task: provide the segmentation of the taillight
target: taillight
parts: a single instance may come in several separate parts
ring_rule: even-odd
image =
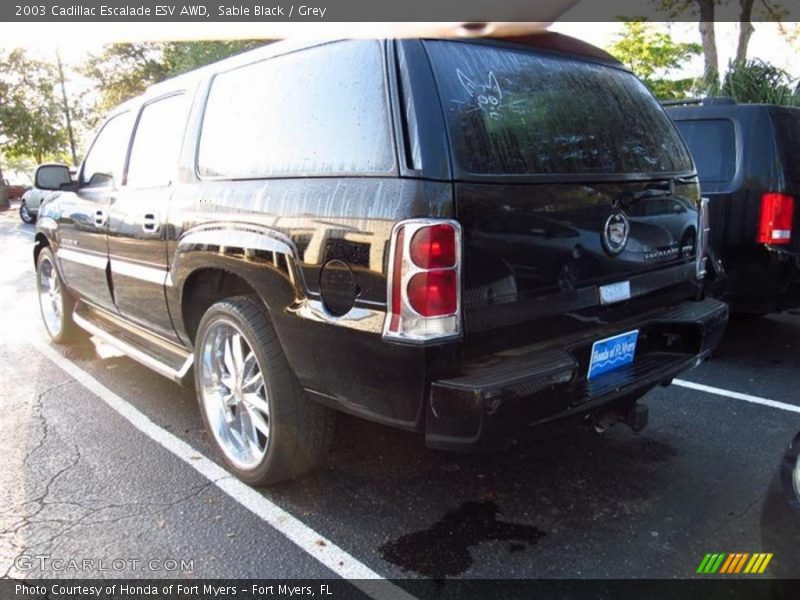
[[[399,341],[423,343],[459,336],[461,327],[460,304],[461,229],[458,222],[446,220],[422,219],[410,219],[398,223],[393,230],[389,258],[390,272],[387,278],[387,314],[384,326],[384,338]]]
[[[791,240],[794,214],[794,198],[788,195],[779,193],[764,193],[761,199],[761,208],[757,238],[758,243],[775,245],[780,244],[789,244]]]
[[[706,273],[708,246],[710,234],[710,202],[708,198],[701,198],[700,209],[698,217],[698,236],[696,252],[696,273],[697,279],[701,279],[705,277]]]
[[[407,285],[407,293],[409,304],[416,312],[425,317],[434,317],[450,315],[457,312],[458,293],[457,286],[457,277],[454,270],[433,271],[418,273],[412,276]]]
[[[414,233],[410,247],[410,256],[415,265],[423,269],[442,268],[454,267],[456,262],[455,228],[449,224],[438,224],[420,228]]]

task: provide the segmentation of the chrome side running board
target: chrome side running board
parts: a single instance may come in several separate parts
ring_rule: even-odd
[[[74,323],[91,335],[96,336],[134,360],[176,383],[183,384],[189,372],[193,365],[194,357],[193,353],[188,353],[182,365],[177,369],[171,366],[132,344],[116,336],[82,316],[79,312],[74,311],[73,316]]]

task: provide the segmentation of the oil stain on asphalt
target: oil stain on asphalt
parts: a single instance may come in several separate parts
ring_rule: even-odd
[[[520,552],[547,535],[536,527],[497,520],[498,506],[492,501],[466,502],[460,507],[447,513],[441,520],[424,530],[408,534],[382,545],[379,549],[383,559],[396,565],[405,571],[414,571],[429,578],[442,579],[463,574],[473,564],[469,548],[490,541],[509,541],[509,552]]]

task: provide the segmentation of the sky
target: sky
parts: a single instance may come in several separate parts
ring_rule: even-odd
[[[39,57],[51,59],[58,48],[66,65],[80,65],[88,54],[99,52],[104,44],[115,41],[137,41],[152,40],[273,37],[335,37],[343,33],[350,36],[378,36],[391,33],[393,28],[405,31],[409,28],[419,29],[447,27],[447,24],[373,24],[369,23],[346,24],[344,33],[340,29],[343,24],[331,23],[308,24],[292,23],[106,23],[72,23],[68,29],[58,23],[41,23],[21,24],[11,28],[7,27],[0,39],[0,47],[23,47]],[[800,62],[797,49],[792,47],[780,33],[777,24],[757,21],[750,47],[750,57],[763,58],[785,69],[796,78],[800,78]],[[623,27],[615,22],[560,22],[552,25],[550,29],[571,35],[600,47],[608,47],[615,39]],[[722,70],[735,52],[738,29],[738,23],[716,23],[717,40]],[[666,23],[676,40],[700,42],[697,23]],[[687,66],[687,75],[701,75],[703,59],[699,58]]]

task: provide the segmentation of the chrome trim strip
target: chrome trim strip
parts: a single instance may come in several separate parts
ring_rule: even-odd
[[[181,368],[177,371],[128,343],[115,337],[108,332],[92,323],[74,311],[73,316],[74,323],[90,334],[99,337],[129,357],[163,376],[168,378],[180,384],[193,364],[194,354],[189,354]]]
[[[167,276],[168,272],[165,269],[143,265],[119,259],[120,258],[110,257],[112,276],[116,274],[144,281],[158,285],[169,285]]]
[[[288,310],[303,318],[315,321],[329,323],[348,328],[371,333],[380,334],[383,328],[385,312],[362,307],[354,306],[344,315],[338,317],[329,313],[322,301],[308,298]]]
[[[86,252],[74,250],[62,247],[58,249],[57,256],[60,260],[64,260],[100,269],[105,269],[108,260],[107,256],[95,254],[90,254]]]
[[[277,231],[260,226],[231,223],[217,223],[212,225],[205,224],[189,230],[178,239],[177,252],[184,252],[191,246],[203,246],[208,245],[215,246],[257,250],[287,254],[297,259],[298,253],[294,244],[291,239]]]

